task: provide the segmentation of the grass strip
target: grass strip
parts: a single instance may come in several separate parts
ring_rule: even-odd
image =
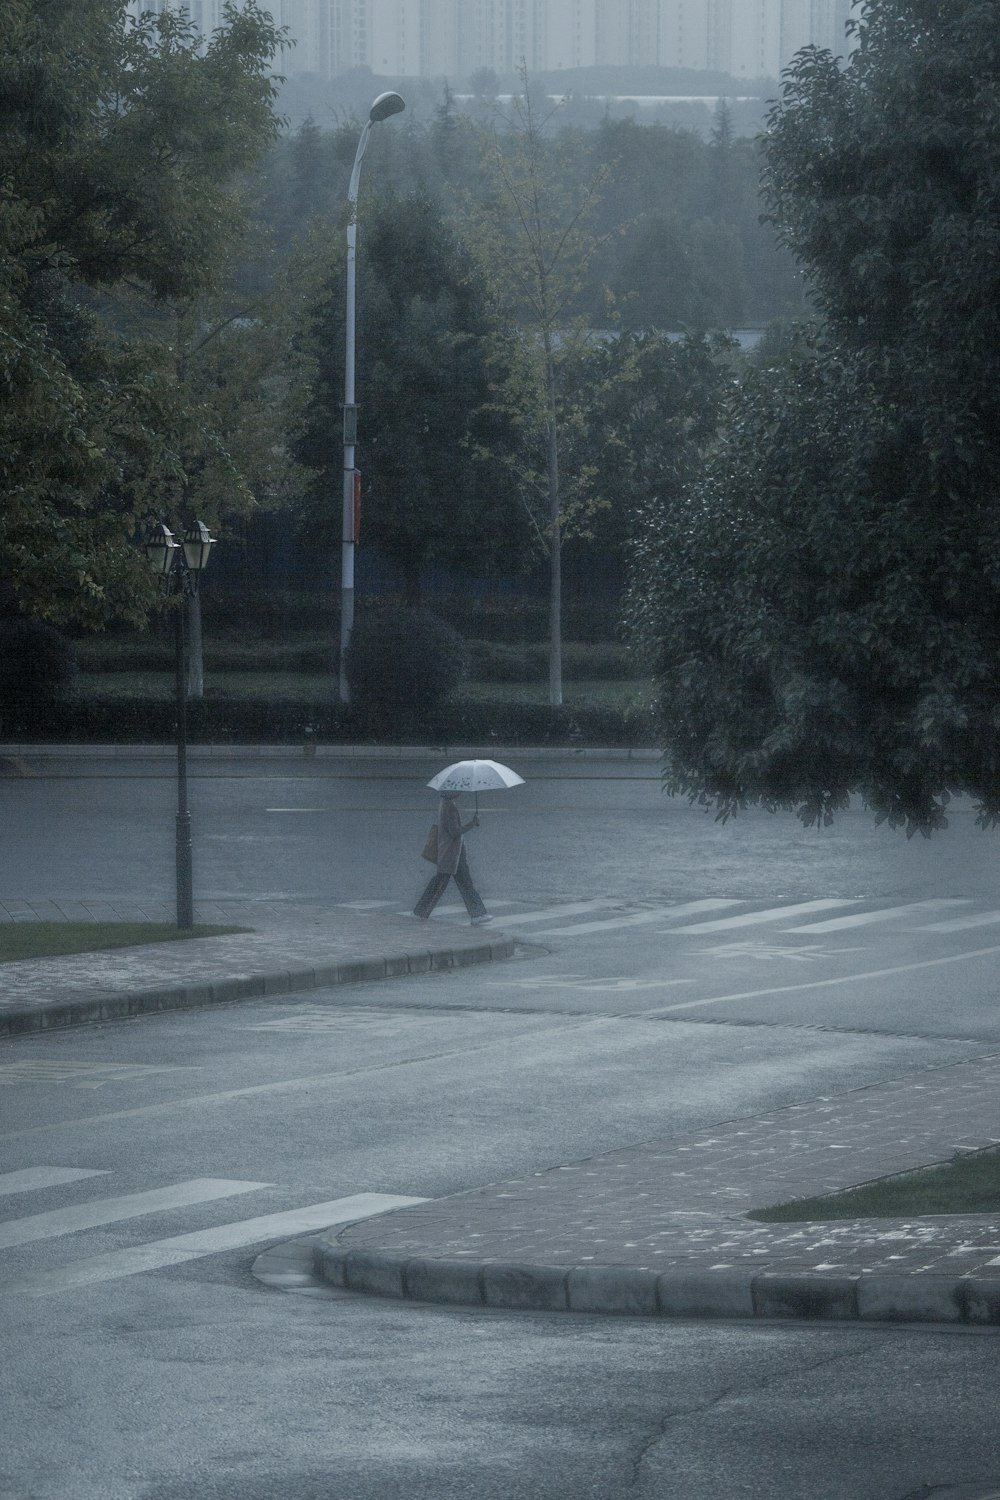
[[[113,949],[193,938],[241,933],[252,929],[233,926],[197,925],[189,930],[182,930],[172,923],[142,923],[93,921],[79,922],[16,921],[0,923],[0,963]]]
[[[813,1222],[845,1219],[1000,1212],[1000,1148],[992,1147],[981,1150],[957,1153],[950,1162],[873,1181],[848,1190],[754,1210],[748,1214],[748,1218],[765,1223]]]

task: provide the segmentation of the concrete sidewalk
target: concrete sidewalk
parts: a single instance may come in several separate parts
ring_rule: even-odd
[[[653,1316],[891,1321],[1000,1326],[1000,1204],[995,1214],[768,1225],[745,1218],[748,1210],[840,1189],[1000,1144],[1000,1055],[918,1072],[898,1081],[792,1107],[673,1140],[656,1141],[368,1220],[318,1241],[314,1249],[314,1271],[336,1287],[388,1297],[511,1309]]]
[[[365,905],[227,901],[196,905],[195,922],[254,929],[241,933],[0,965],[0,1037],[172,1009],[201,1006],[481,963],[512,956],[515,940],[493,928],[470,928],[467,923],[437,919],[427,923]],[[0,920],[64,920],[175,921],[174,907],[101,902],[6,902],[0,912]]]

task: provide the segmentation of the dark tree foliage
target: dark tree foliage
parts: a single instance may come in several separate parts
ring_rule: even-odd
[[[648,529],[636,559],[633,615],[661,680],[668,784],[726,815],[749,803],[797,808],[805,823],[824,822],[858,790],[880,818],[926,834],[945,823],[944,807],[954,792],[977,797],[985,824],[1000,819],[1000,324],[1000,47],[995,4],[974,0],[870,0],[864,8],[860,48],[846,70],[827,54],[809,49],[793,63],[769,122],[764,183],[772,218],[808,273],[824,326],[761,363],[733,396],[724,440],[682,502]]]
[[[435,561],[481,578],[500,566],[508,573],[529,553],[530,536],[515,485],[500,456],[514,441],[510,418],[498,404],[497,388],[516,349],[494,317],[482,281],[436,203],[422,194],[363,201],[358,242],[357,392],[360,405],[358,459],[363,478],[362,541],[373,544],[399,572],[410,604],[419,603],[422,570]],[[314,304],[310,345],[315,350],[316,374],[294,455],[314,475],[302,516],[313,537],[339,538],[341,451],[338,446],[343,385],[345,297],[342,246],[336,264]]]
[[[113,613],[138,615],[151,590],[131,539],[154,486],[175,477],[163,419],[175,382],[168,350],[154,340],[127,342],[100,312],[97,294],[132,291],[152,301],[199,296],[216,285],[243,212],[232,182],[273,139],[275,84],[267,69],[279,40],[269,18],[254,5],[227,9],[226,24],[205,49],[185,18],[170,12],[129,23],[122,0],[6,0],[0,11],[0,551],[3,556],[0,607],[37,618],[96,626]]]
[[[659,512],[673,505],[716,440],[722,403],[733,378],[734,343],[721,336],[713,340],[692,335],[676,340],[656,331],[640,334],[629,332],[587,343],[576,352],[561,373],[568,405],[575,415],[564,431],[563,468],[568,510],[576,532],[599,544],[603,553],[621,561]]]

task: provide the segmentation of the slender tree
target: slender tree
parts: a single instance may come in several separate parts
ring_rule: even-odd
[[[496,121],[484,134],[485,194],[474,207],[475,242],[502,306],[523,331],[529,364],[534,367],[540,430],[543,436],[546,495],[545,537],[550,561],[549,693],[552,706],[562,704],[562,583],[563,499],[560,475],[561,367],[588,335],[579,311],[587,270],[602,243],[591,227],[607,176],[606,168],[590,169],[577,137],[564,134],[553,140],[550,130],[554,113],[539,104],[522,66],[520,92],[502,131]]]

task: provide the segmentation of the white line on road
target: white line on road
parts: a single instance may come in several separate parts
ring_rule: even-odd
[[[467,908],[462,904],[439,905],[435,910],[438,916],[447,916],[459,914],[467,915]],[[490,899],[490,906],[494,907],[515,905],[516,901],[508,900]],[[397,912],[401,916],[412,916],[412,910]]]
[[[686,1010],[730,1002],[754,999],[848,984],[859,984],[869,980],[878,979],[1000,954],[1000,947],[995,947],[883,969],[821,980],[722,995],[679,1003],[658,1009],[639,1013],[642,1018],[651,1019]]]
[[[97,1169],[74,1169],[41,1166],[0,1174],[0,1196],[32,1191],[63,1185],[100,1175],[109,1175],[109,1171]]]
[[[0,1131],[0,1140],[26,1139],[49,1133],[74,1130],[79,1131],[130,1120],[155,1118],[183,1111],[191,1114],[194,1110],[220,1107],[235,1099],[253,1098],[305,1089],[339,1087],[349,1081],[370,1077],[391,1070],[419,1067],[452,1059],[465,1058],[496,1050],[503,1054],[514,1041],[539,1033],[550,1040],[560,1033],[575,1031],[588,1023],[575,1018],[568,1022],[563,1018],[542,1028],[530,1023],[523,1031],[512,1030],[486,1041],[451,1047],[441,1047],[400,1059],[380,1060],[370,1064],[198,1095],[182,1095],[174,1099],[148,1105],[84,1116],[74,1120],[57,1120],[12,1131]]]
[[[585,914],[602,909],[607,910],[611,903],[606,899],[597,899],[565,904],[542,909],[530,909],[524,912],[512,913],[504,918],[506,922],[522,925]],[[493,903],[494,905],[508,903]]]
[[[913,903],[850,915],[786,929],[798,933],[818,933],[841,930],[888,921],[898,917],[927,913],[969,904],[968,899],[942,899]]]
[[[645,925],[659,921],[669,920],[703,911],[724,909],[743,904],[742,900],[728,899],[707,899],[680,905],[668,906],[588,923],[580,923],[564,928],[546,929],[537,936],[569,936],[582,935],[594,932]],[[529,920],[538,920],[550,914],[543,913]],[[513,920],[518,923],[524,920],[519,913]],[[599,906],[607,903],[594,903]],[[681,928],[673,930],[685,931]]]
[[[856,900],[836,899],[822,899],[808,902],[773,908],[732,917],[688,925],[672,929],[673,932],[697,934],[734,929],[784,920],[793,916],[857,904]]]
[[[366,1193],[218,1226],[80,1260],[57,1269],[32,1274],[0,1286],[2,1295],[20,1294],[35,1295],[67,1290],[159,1269],[228,1250],[241,1248],[257,1243],[301,1235],[425,1202],[425,1198]]]
[[[86,1203],[0,1223],[0,1249],[5,1249],[145,1215],[213,1201],[266,1188],[273,1184],[219,1179],[194,1179],[170,1187]]]
[[[965,930],[1000,923],[1000,912],[994,911],[972,915],[924,925],[921,930],[928,932],[949,932]]]

